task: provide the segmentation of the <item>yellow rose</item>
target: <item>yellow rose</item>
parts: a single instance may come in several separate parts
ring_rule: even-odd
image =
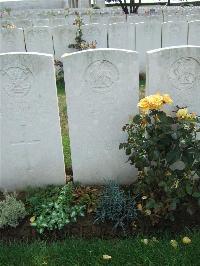
[[[189,120],[192,120],[196,119],[196,114],[195,113],[192,113],[188,114],[186,118]]]
[[[159,94],[155,94],[157,95],[152,95],[148,96],[149,108],[149,109],[156,110],[160,109],[163,105],[163,99],[161,95]]]
[[[185,238],[184,236],[182,240],[183,244],[190,244],[192,242],[190,238],[186,236]]]
[[[170,243],[173,248],[177,248],[178,246],[178,242],[175,240],[171,240]]]
[[[149,108],[149,103],[147,98],[144,98],[140,100],[138,104],[138,107],[144,110],[148,110]]]
[[[140,100],[138,104],[138,107],[141,108],[141,111],[146,112],[150,110],[159,110],[165,104],[171,104],[173,102],[171,98],[168,94],[164,94],[163,96],[158,93],[157,94],[148,96]]]
[[[163,103],[166,104],[172,104],[173,102],[173,101],[169,95],[168,94],[164,94],[163,97]]]
[[[187,118],[188,113],[188,109],[186,108],[181,108],[183,109],[179,109],[176,114],[177,118],[179,119],[183,119]]]

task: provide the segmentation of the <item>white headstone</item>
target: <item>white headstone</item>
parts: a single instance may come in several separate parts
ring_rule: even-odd
[[[189,45],[193,45],[200,46],[200,20],[196,21],[193,21],[189,23],[189,27],[188,42]]]
[[[176,47],[165,48],[147,52],[147,94],[153,94],[157,92],[161,92],[166,93],[170,95],[174,101],[174,106],[178,105],[179,107],[188,106],[190,111],[196,112],[200,114],[200,51],[200,47],[196,46],[180,46]]]
[[[171,21],[175,22],[176,21],[187,21],[187,17],[181,14],[173,14],[169,15],[170,14],[164,16],[164,21],[166,22]]]
[[[20,0],[13,0],[9,1],[5,0],[5,1],[2,0],[0,3],[0,8],[4,9],[5,8],[10,8],[13,10],[17,9],[21,11],[21,10],[34,9],[54,9],[63,8],[63,0],[50,0],[46,1],[42,0],[35,0],[29,1],[31,0],[26,1]]]
[[[64,53],[76,51],[75,49],[69,48],[69,45],[75,43],[75,40],[77,28],[76,26],[69,26],[65,25],[67,26],[60,26],[52,28],[53,39],[55,55],[56,59],[60,59],[61,57]]]
[[[108,14],[98,14],[94,13],[90,15],[90,22],[93,23],[106,24],[106,25],[108,24],[109,16]]]
[[[0,30],[0,53],[17,52],[25,52],[25,47],[23,30],[18,28],[10,29],[3,28],[1,29]]]
[[[75,15],[69,14],[71,15],[66,16],[66,20],[68,25],[74,25],[75,21],[75,19],[78,17]]]
[[[50,54],[54,54],[53,44],[52,35],[49,27],[34,27],[30,28],[24,29],[24,33],[25,37],[26,48],[28,52],[34,52]]]
[[[1,138],[1,155],[0,188],[11,190],[20,189],[29,186],[40,186],[50,184],[65,184],[64,164],[61,140],[61,133],[59,121],[57,97],[53,59],[51,55],[24,53],[0,54],[0,78],[1,82],[0,86],[1,104],[0,128]]]
[[[67,20],[64,18],[55,18],[50,20],[50,24],[53,28],[54,27],[61,25],[67,25]]]
[[[156,49],[161,47],[161,23],[157,22],[145,23],[141,22],[143,23],[136,23],[136,51],[139,52],[140,74],[141,73],[145,73],[146,59],[146,51],[153,50],[151,49]]]
[[[36,26],[49,26],[49,19],[36,19],[33,21],[33,25]]]
[[[90,24],[91,22],[90,20],[90,16],[86,14],[87,15],[81,15],[81,18],[83,22],[83,24]]]
[[[135,50],[135,24],[127,23],[117,23],[113,24],[110,24],[108,28],[108,40],[109,48],[114,48],[131,50]]]
[[[78,7],[81,8],[89,8],[90,6],[90,0],[81,0],[80,2],[79,0]]]
[[[117,15],[115,16],[110,16],[108,19],[108,24],[117,23],[122,22],[126,22],[126,16],[124,15],[119,15],[121,16]]]
[[[187,22],[179,21],[172,21],[170,22],[166,22],[162,24],[162,47],[176,46],[181,45],[187,45],[188,28],[188,24]]]
[[[82,37],[86,42],[90,43],[96,41],[97,43],[96,47],[99,48],[107,48],[107,27],[106,25],[98,24],[87,24],[89,25],[84,25],[82,28],[83,37]]]
[[[193,14],[187,15],[187,21],[190,21],[188,22],[196,20],[200,20],[200,13],[198,14]]]
[[[20,28],[24,28],[31,27],[33,24],[31,20],[25,19],[17,19],[19,20],[15,20],[14,25],[15,23],[16,27]]]
[[[135,168],[127,163],[127,157],[122,150],[119,150],[119,144],[125,141],[127,137],[122,130],[123,125],[129,120],[130,115],[138,113],[137,106],[139,90],[138,79],[138,56],[136,52],[123,50],[111,49],[97,49],[84,51],[63,56],[67,100],[70,141],[72,155],[73,175],[74,181],[89,184],[101,184],[111,179],[118,181],[120,183],[129,183],[133,181],[137,174]]]
[[[96,0],[96,5],[101,8],[104,8],[105,6],[105,0]]]

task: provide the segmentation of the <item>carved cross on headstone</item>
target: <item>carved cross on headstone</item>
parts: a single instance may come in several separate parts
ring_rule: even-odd
[[[41,141],[38,139],[29,139],[27,132],[27,125],[25,124],[21,124],[20,126],[21,130],[20,131],[22,135],[22,136],[20,140],[15,142],[12,142],[11,145],[18,146],[22,146],[23,148],[23,152],[26,162],[26,169],[27,171],[31,171],[32,170],[31,157],[31,149],[32,145],[35,145],[39,143]]]

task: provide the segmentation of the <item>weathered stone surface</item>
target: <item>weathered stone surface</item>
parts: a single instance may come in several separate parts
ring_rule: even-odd
[[[18,28],[23,28],[23,29],[28,27],[32,27],[33,25],[31,20],[27,19],[17,19],[16,21],[15,19],[14,25]]]
[[[168,14],[164,16],[164,20],[165,22],[174,21],[172,22],[179,21],[187,21],[187,17],[181,14],[182,13],[179,13],[175,14]]]
[[[190,111],[194,111],[200,114],[200,51],[200,47],[196,46],[178,46],[180,47],[175,47],[160,49],[152,51],[147,52],[147,94],[153,94],[159,91],[164,92],[170,94],[174,101],[175,106],[178,105],[179,107],[188,106]],[[174,105],[172,108],[174,109]]]
[[[34,52],[50,54],[54,55],[53,44],[52,35],[49,27],[34,27],[30,28],[24,29],[24,33],[25,37],[26,48],[28,52]]]
[[[96,5],[101,8],[104,8],[105,6],[105,0],[96,0]]]
[[[190,14],[185,17],[187,17],[187,21],[190,22],[191,21],[200,20],[200,11],[199,14]]]
[[[0,53],[17,52],[25,52],[25,47],[23,30],[18,28],[10,29],[3,28],[1,29],[0,30]]]
[[[0,132],[1,136],[0,141],[0,189],[5,189],[12,190],[21,189],[27,186],[40,186],[50,184],[65,184],[64,166],[58,110],[54,69],[53,64],[53,57],[49,55],[22,53],[0,54],[0,100],[1,104],[0,113]]]
[[[50,24],[53,28],[54,27],[62,25],[67,25],[67,20],[64,18],[55,18],[50,20]]]
[[[109,48],[114,48],[131,50],[135,50],[135,24],[127,23],[117,23],[113,24],[110,24],[108,27],[108,42]]]
[[[49,26],[49,19],[36,19],[33,21],[33,25],[36,26]]]
[[[137,174],[135,168],[127,163],[127,158],[122,150],[119,150],[119,144],[125,140],[127,136],[122,131],[122,126],[128,121],[129,116],[137,113],[138,91],[138,56],[136,52],[123,50],[111,49],[96,49],[65,55],[61,58],[64,64],[64,68],[68,111],[68,116],[74,180],[82,183],[91,184],[101,184],[106,182],[111,179],[118,181],[120,183],[129,183],[133,181]]]
[[[187,22],[179,21],[172,21],[170,22],[166,22],[162,24],[162,47],[176,46],[181,45],[187,45],[188,28],[188,24]]]
[[[83,37],[84,40],[89,43],[96,41],[97,43],[96,47],[99,48],[107,48],[107,27],[106,25],[98,24],[87,24],[89,25],[85,25],[82,27]]]
[[[21,10],[26,9],[44,9],[63,8],[64,3],[63,0],[46,0],[48,1],[40,0],[14,0],[10,1],[1,1],[0,4],[0,8],[8,8]]]
[[[56,59],[60,59],[63,54],[67,52],[73,52],[77,50],[70,48],[69,49],[69,45],[75,43],[75,39],[76,35],[77,27],[73,26],[69,26],[65,25],[67,26],[60,26],[52,28],[53,41],[54,45],[55,55]]]
[[[189,27],[188,42],[189,45],[193,45],[200,46],[200,20],[196,21],[193,21],[189,23]]]
[[[139,52],[140,74],[141,73],[145,73],[146,59],[146,51],[153,50],[151,49],[156,49],[161,47],[161,23],[157,22],[153,22],[145,23],[141,22],[143,23],[136,23],[136,51]]]
[[[90,6],[90,0],[82,0],[78,2],[78,7],[81,8],[89,8]]]
[[[108,19],[108,24],[118,23],[121,22],[125,22],[126,20],[126,16],[124,15],[119,15],[121,16],[117,15],[115,16],[110,16]]]

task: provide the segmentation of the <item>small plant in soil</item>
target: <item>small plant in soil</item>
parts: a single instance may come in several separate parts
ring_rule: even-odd
[[[0,228],[3,228],[7,226],[16,227],[17,227],[20,221],[26,216],[26,212],[24,203],[20,200],[17,200],[15,194],[5,194],[5,199],[1,201],[0,202]]]
[[[94,49],[96,48],[97,42],[95,41],[90,42],[92,43],[87,42],[83,39],[83,35],[82,28],[83,24],[84,24],[82,19],[78,12],[76,15],[77,16],[74,22],[74,25],[77,26],[76,36],[75,39],[75,43],[68,46],[69,48],[73,48],[78,50],[81,51],[81,50]]]
[[[137,209],[135,200],[131,195],[129,192],[125,192],[119,185],[113,182],[109,182],[108,185],[106,185],[104,189],[100,195],[97,203],[95,223],[97,222],[99,223],[103,223],[107,222],[112,224],[114,230],[118,228],[122,228],[125,231],[127,227],[128,226],[132,223],[133,223],[137,216]]]
[[[74,203],[74,189],[72,183],[70,182],[61,188],[56,198],[41,205],[39,211],[37,209],[37,215],[32,217],[30,220],[31,221],[31,225],[36,228],[36,229],[39,233],[43,233],[46,230],[62,229],[65,225],[70,224],[68,223],[76,222],[78,217],[80,216],[84,216],[85,214],[85,205],[77,204]]]

